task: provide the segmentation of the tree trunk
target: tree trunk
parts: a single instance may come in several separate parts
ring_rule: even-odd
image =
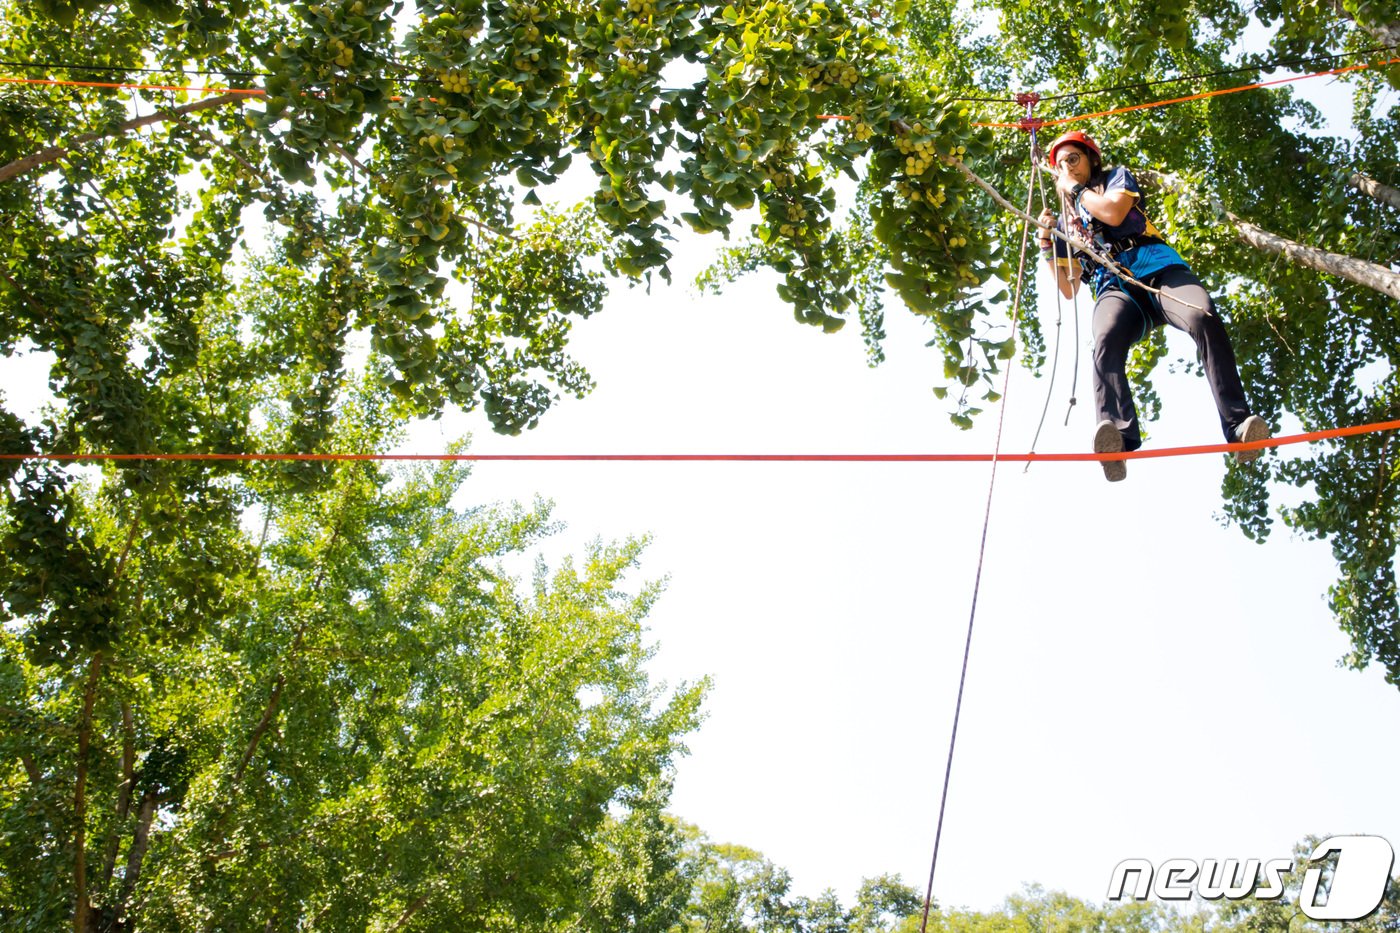
[[[1400,189],[1387,185],[1360,173],[1352,173],[1348,180],[1353,187],[1374,198],[1388,204],[1400,210]]]
[[[68,146],[52,146],[11,162],[0,167],[0,184],[45,164],[53,163],[61,158],[70,150],[94,141],[123,134],[145,126],[176,119],[186,114],[246,100],[246,94],[227,94],[185,105],[168,112],[161,112],[122,123],[103,131],[82,134],[74,138]]]
[[[1400,301],[1400,275],[1385,266],[1357,258],[1304,245],[1247,222],[1225,209],[1218,199],[1207,193],[1210,203],[1216,211],[1232,225],[1238,238],[1248,245],[1318,271],[1343,278]],[[1196,193],[1178,176],[1143,169],[1137,176],[1150,184],[1190,195]],[[1396,190],[1359,174],[1353,174],[1351,182],[1363,191],[1383,199]],[[1376,185],[1380,193],[1370,191],[1358,184],[1357,179]]]
[[[1247,222],[1227,211],[1226,216],[1234,226],[1240,239],[1247,244],[1263,251],[1278,255],[1300,265],[1343,278],[1386,295],[1400,301],[1400,275],[1383,266],[1353,257],[1330,252],[1301,244],[1265,230]]]
[[[121,829],[129,814],[134,782],[135,752],[134,719],[130,703],[123,700],[121,706],[123,730],[122,781],[119,792],[114,825],[109,835],[106,858],[104,864],[102,884],[104,888],[111,882],[119,849]]]
[[[102,664],[102,652],[94,653],[90,663],[80,724],[74,799],[75,836],[74,883],[75,898],[74,933],[88,933],[89,899],[86,874],[86,838],[85,834],[86,810],[86,783],[88,767],[88,753],[91,736],[93,713]]]
[[[149,843],[149,834],[158,801],[158,796],[155,790],[148,790],[143,796],[139,807],[137,824],[128,855],[125,873],[113,914],[113,924],[118,926],[127,913],[127,904],[135,888],[140,876],[142,865]]]

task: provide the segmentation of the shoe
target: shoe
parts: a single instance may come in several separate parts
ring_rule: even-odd
[[[1234,429],[1235,442],[1244,443],[1260,441],[1271,437],[1271,432],[1266,422],[1261,418],[1255,415],[1250,415]],[[1262,453],[1262,449],[1236,450],[1235,455],[1237,462],[1244,463],[1252,462]]]
[[[1121,452],[1124,448],[1122,434],[1111,420],[1105,419],[1097,425],[1094,436],[1093,449],[1095,453],[1112,453]],[[1100,461],[1106,479],[1110,482],[1117,482],[1126,479],[1126,462],[1122,460],[1104,460]]]

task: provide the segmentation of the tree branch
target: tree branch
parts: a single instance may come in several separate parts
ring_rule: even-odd
[[[42,783],[42,773],[32,757],[27,754],[21,754],[20,757],[21,762],[32,785],[37,788]]]
[[[1331,0],[1331,6],[1335,14],[1339,17],[1353,22],[1356,26],[1369,34],[1387,46],[1393,46],[1400,45],[1400,22],[1381,23],[1377,22],[1360,22],[1353,13],[1348,11],[1343,0]]]
[[[287,682],[286,672],[278,674],[261,718],[250,737],[250,740],[234,776],[234,786],[239,784],[263,736],[271,725],[281,693]],[[304,640],[308,623],[302,622],[298,629],[288,652],[288,657],[295,657],[301,650]],[[312,586],[313,592],[319,592],[323,584],[328,568],[323,564]],[[334,546],[341,532],[341,528],[337,526],[326,549]]]
[[[263,554],[268,536],[273,513],[272,503],[268,502],[265,506],[264,519],[251,571],[251,576],[256,577],[260,569]]]
[[[1363,25],[1365,29],[1389,47],[1400,46],[1400,21],[1369,26]]]
[[[390,933],[397,931],[405,927],[405,926],[415,913],[425,905],[429,898],[429,894],[424,894],[411,904],[408,907],[400,916],[394,926],[390,928]]]
[[[41,321],[49,317],[46,309],[3,269],[0,269],[0,279],[10,286],[21,298]]]
[[[1268,231],[1246,221],[1227,211],[1224,216],[1234,225],[1237,236],[1245,243],[1262,251],[1277,255],[1303,266],[1353,282],[1400,301],[1400,275],[1381,265],[1357,258],[1304,245]]]
[[[185,120],[181,117],[177,117],[178,122],[183,126],[213,145],[221,149],[241,166],[250,177],[259,179],[262,183],[271,186],[272,180],[249,162],[243,155],[227,143],[197,124]]]
[[[1400,275],[1384,266],[1354,257],[1305,245],[1266,230],[1242,219],[1226,209],[1216,197],[1207,194],[1211,207],[1232,226],[1237,237],[1247,245],[1317,271],[1343,278],[1400,301]],[[1174,175],[1145,170],[1139,173],[1142,179],[1158,186],[1189,194],[1194,194],[1185,181]]]
[[[1400,209],[1400,189],[1382,183],[1361,173],[1352,173],[1347,180],[1350,185],[1364,193],[1393,207]]]
[[[344,159],[354,168],[361,172],[368,178],[378,180],[371,171],[356,158],[337,143],[331,142],[330,147],[333,151]]]
[[[234,776],[234,782],[235,786],[241,782],[246,770],[252,759],[262,738],[270,726],[276,711],[280,695],[286,683],[286,674],[278,674],[261,718],[251,735],[247,747]]]
[[[72,140],[68,146],[52,146],[11,162],[0,167],[0,183],[10,180],[43,165],[55,162],[72,149],[102,139],[117,136],[146,126],[171,120],[177,120],[183,115],[232,103],[240,103],[246,100],[246,94],[227,94],[187,104],[172,111],[162,111],[118,124],[106,130],[79,135]]]
[[[51,735],[60,736],[70,738],[78,733],[77,729],[67,723],[46,719],[31,710],[23,710],[7,706],[0,706],[0,715],[12,719],[21,721],[25,728],[39,729]]]
[[[113,580],[114,585],[122,579],[126,567],[126,563],[132,548],[139,529],[141,517],[139,513],[133,519],[125,542],[119,557]]]

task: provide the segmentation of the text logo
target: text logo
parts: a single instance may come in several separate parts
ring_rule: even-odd
[[[1146,859],[1125,859],[1114,868],[1107,895],[1110,901],[1121,901],[1125,896],[1142,901],[1153,895],[1162,900],[1186,900],[1196,895],[1208,900],[1254,898],[1263,900],[1278,899],[1285,894],[1284,875],[1293,870],[1293,859],[1209,859],[1201,861],[1180,858],[1167,860],[1156,866]],[[1316,845],[1309,856],[1299,895],[1298,908],[1310,919],[1348,921],[1361,919],[1376,911],[1384,897],[1394,862],[1394,852],[1388,841],[1378,836],[1348,835],[1329,837]]]
[[[1319,843],[1310,855],[1310,862],[1316,863],[1337,853],[1337,861],[1325,895],[1319,890],[1324,871],[1317,867],[1309,868],[1303,881],[1299,906],[1305,915],[1316,920],[1355,920],[1363,918],[1376,910],[1384,897],[1394,860],[1394,852],[1387,840],[1377,836],[1336,836]]]

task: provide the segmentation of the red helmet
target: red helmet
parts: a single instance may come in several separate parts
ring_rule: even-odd
[[[1099,147],[1095,140],[1082,132],[1073,130],[1063,134],[1052,142],[1047,152],[1047,160],[1052,166],[1056,164],[1057,152],[1062,146],[1071,143],[1079,144],[1091,152],[1101,161],[1102,155]]]

